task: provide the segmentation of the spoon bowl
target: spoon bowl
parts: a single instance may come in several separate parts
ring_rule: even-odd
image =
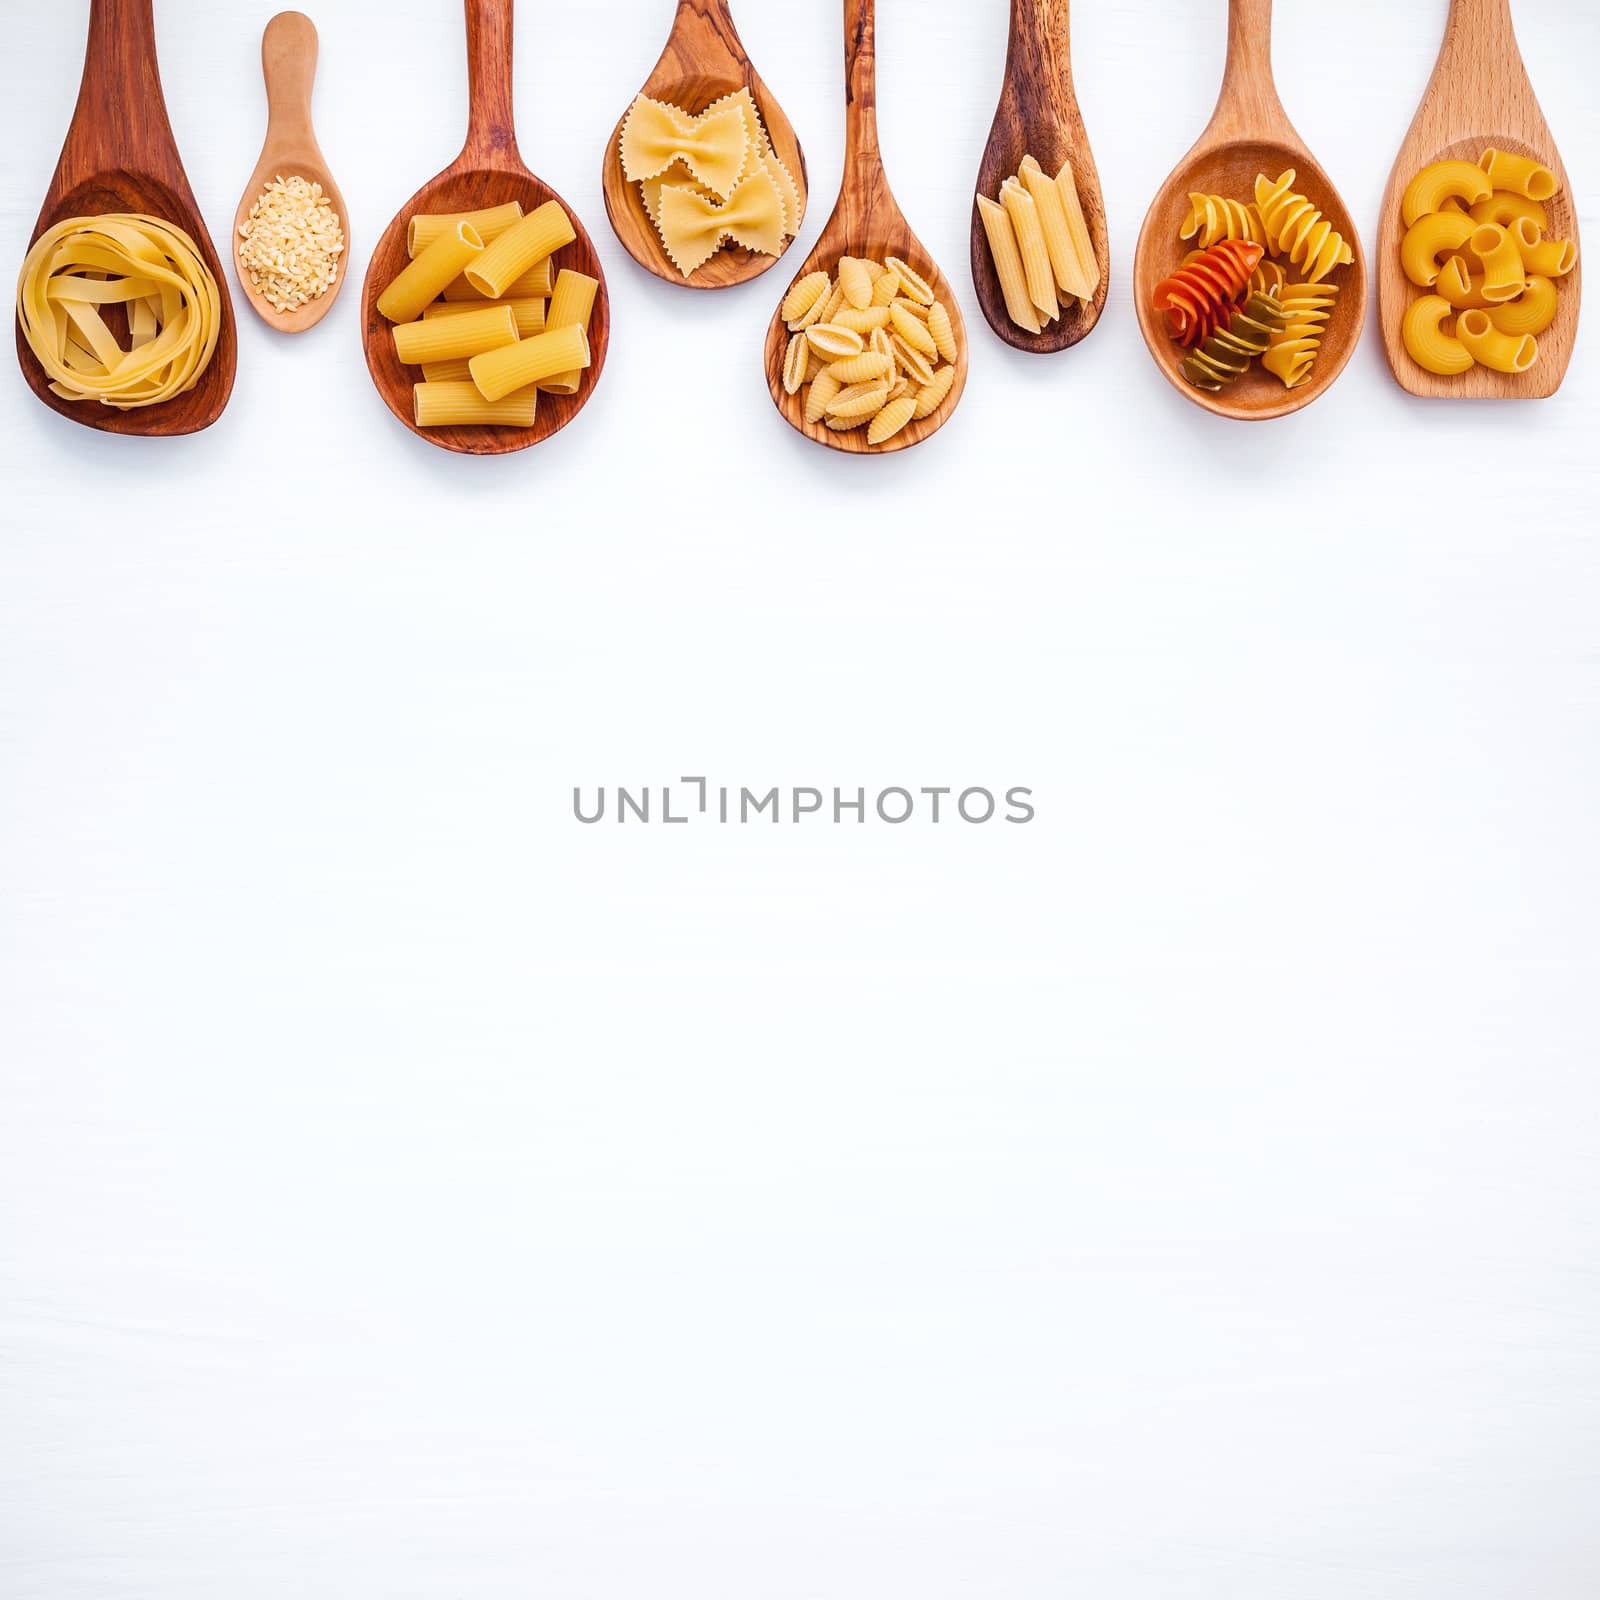
[[[317,142],[312,123],[311,104],[318,54],[318,35],[310,19],[300,12],[283,12],[270,19],[263,34],[262,61],[269,108],[269,123],[261,155],[236,212],[232,241],[232,255],[238,281],[247,302],[266,324],[283,333],[301,333],[319,323],[330,311],[344,285],[351,259],[351,239],[348,209]],[[334,281],[320,296],[291,311],[278,311],[252,284],[238,257],[240,233],[264,188],[278,178],[300,177],[321,187],[339,221],[345,246]]]
[[[509,454],[539,444],[569,424],[590,400],[603,369],[609,340],[609,303],[603,270],[592,241],[574,210],[551,188],[524,166],[517,149],[512,111],[512,29],[514,0],[466,0],[471,119],[466,146],[455,162],[422,187],[391,221],[374,251],[363,287],[363,345],[369,372],[387,407],[409,430],[432,445],[457,453],[479,455]],[[407,236],[409,219],[415,214],[471,211],[518,201],[526,214],[553,199],[566,211],[577,238],[561,250],[556,266],[580,271],[599,282],[588,334],[592,365],[583,372],[578,393],[567,397],[541,392],[532,428],[465,426],[422,429],[415,422],[413,387],[420,374],[398,361],[390,324],[377,310],[377,299],[408,262]]]
[[[729,242],[686,278],[671,260],[645,207],[637,184],[624,178],[619,154],[626,109],[614,128],[602,162],[602,187],[608,216],[619,241],[638,264],[666,282],[694,289],[718,289],[746,282],[765,273],[787,252],[803,220],[808,194],[805,158],[792,124],[751,63],[732,21],[726,0],[680,0],[665,49],[639,93],[697,115],[718,100],[743,88],[749,89],[776,155],[791,174],[799,194],[801,214],[778,255],[766,255]]]
[[[892,254],[918,270],[949,313],[958,348],[951,389],[939,409],[927,418],[910,422],[885,444],[869,445],[865,429],[839,430],[805,422],[802,394],[787,394],[784,385],[784,361],[790,335],[780,303],[771,321],[764,349],[764,365],[770,394],[779,412],[793,428],[818,444],[849,454],[886,455],[915,446],[936,433],[952,417],[966,386],[969,357],[964,319],[950,283],[910,227],[890,190],[879,149],[876,113],[874,0],[844,0],[846,53],[847,129],[844,174],[837,204],[818,242],[792,281],[821,270],[833,274],[843,254],[882,262]]]
[[[1558,280],[1557,317],[1537,338],[1539,355],[1534,367],[1519,375],[1500,374],[1480,365],[1454,378],[1426,372],[1411,359],[1401,332],[1406,309],[1418,292],[1400,266],[1401,199],[1413,176],[1436,160],[1463,159],[1476,164],[1486,148],[1497,148],[1532,157],[1553,171],[1560,187],[1546,206],[1552,236],[1578,242],[1577,210],[1561,158],[1530,81],[1515,36],[1509,0],[1452,0],[1444,41],[1431,79],[1395,161],[1385,194],[1379,232],[1377,273],[1380,329],[1388,363],[1399,386],[1418,397],[1456,399],[1545,399],[1559,390],[1571,360],[1581,305],[1582,256],[1571,272]]]
[[[66,219],[116,212],[145,213],[173,223],[189,234],[219,287],[222,323],[215,352],[193,388],[159,405],[126,410],[91,402],[68,402],[52,392],[49,380],[18,326],[16,341],[22,376],[43,404],[69,420],[104,432],[151,437],[181,436],[208,428],[224,411],[233,389],[237,358],[236,326],[222,266],[186,177],[167,116],[157,63],[152,0],[92,0],[85,64],[78,102],[53,178],[29,242]],[[121,307],[104,308],[105,323],[122,342],[129,332]]]
[[[1223,86],[1210,125],[1161,186],[1146,215],[1135,251],[1134,290],[1140,330],[1158,367],[1177,390],[1202,408],[1232,420],[1268,420],[1297,412],[1323,395],[1342,373],[1357,346],[1365,316],[1368,284],[1364,252],[1351,214],[1327,174],[1289,122],[1273,84],[1270,61],[1271,0],[1230,0],[1229,49]],[[1179,267],[1190,246],[1178,238],[1192,191],[1250,200],[1258,174],[1273,179],[1291,167],[1296,172],[1295,191],[1306,195],[1352,248],[1354,261],[1328,275],[1338,289],[1309,379],[1291,390],[1257,364],[1215,395],[1188,383],[1178,368],[1184,349],[1171,339],[1165,315],[1152,303],[1156,287]]]
[[[1003,181],[1016,173],[1023,159],[1031,153],[1052,177],[1069,161],[1100,271],[1098,287],[1092,299],[1077,306],[1036,335],[1012,322],[1008,314],[983,224],[975,206],[971,230],[971,268],[978,303],[991,329],[1005,344],[1028,353],[1055,353],[1078,344],[1095,328],[1106,303],[1110,278],[1110,257],[1105,208],[1096,165],[1074,91],[1070,55],[1069,0],[1011,0],[1011,23],[1004,84],[978,174],[977,193],[995,198]]]

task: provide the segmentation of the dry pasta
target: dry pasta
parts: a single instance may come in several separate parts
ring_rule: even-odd
[[[1016,174],[1003,180],[996,199],[980,194],[975,199],[1010,322],[1035,336],[1077,304],[1087,307],[1098,291],[1101,270],[1079,200],[1070,164],[1063,165],[1052,179],[1031,154],[1023,158]],[[925,306],[932,300],[912,295]]]
[[[545,327],[549,332],[576,325],[587,335],[599,286],[598,279],[570,269],[564,269],[558,277],[546,317]],[[571,369],[540,382],[539,386],[544,392],[556,394],[576,394],[581,382],[581,369]]]
[[[1254,196],[1270,249],[1277,255],[1287,255],[1292,265],[1301,268],[1307,281],[1319,282],[1335,268],[1353,263],[1353,249],[1308,198],[1294,190],[1296,171],[1288,169],[1273,183],[1263,175],[1257,176]]]
[[[468,223],[486,244],[499,237],[523,217],[521,202],[512,201],[500,206],[459,213],[415,213],[407,221],[407,254],[414,259],[423,249],[460,223]]]
[[[1401,213],[1408,228],[1401,247],[1402,268],[1413,282],[1433,292],[1414,298],[1402,317],[1402,342],[1415,364],[1440,377],[1456,377],[1478,366],[1513,378],[1527,372],[1538,360],[1538,337],[1551,327],[1560,312],[1561,295],[1557,280],[1577,264],[1576,245],[1550,235],[1547,205],[1560,191],[1555,172],[1535,158],[1490,148],[1475,163],[1442,160],[1422,169],[1407,187]]]
[[[494,302],[488,302],[480,299],[475,302],[437,302],[425,308],[423,314],[424,320],[473,314],[487,307],[501,306],[510,308],[515,319],[517,335],[520,339],[530,337],[545,330],[546,314],[546,299],[536,298],[507,298]]]
[[[570,370],[588,368],[592,359],[585,328],[578,324],[573,324],[475,356],[470,359],[471,377],[485,400],[496,401],[513,392]]]
[[[469,223],[456,222],[417,255],[384,290],[377,303],[378,312],[392,323],[405,323],[415,320],[452,280],[462,273],[469,263],[482,256],[484,247],[480,237]]]
[[[513,284],[534,266],[576,239],[576,233],[563,207],[552,199],[517,222],[464,268],[468,282],[489,298],[499,298],[508,294]]]
[[[66,219],[44,232],[27,253],[18,281],[17,314],[23,336],[49,379],[51,392],[70,402],[92,401],[125,411],[160,404],[193,389],[214,356],[222,326],[222,296],[215,279],[192,238],[173,223],[139,212]],[[101,306],[124,305],[130,330],[125,350],[102,319]]]
[[[644,210],[655,227],[667,257],[686,280],[729,243],[754,253],[778,257],[799,228],[804,202],[794,176],[775,152],[749,88],[742,88],[714,102],[696,116],[677,106],[639,95],[625,118],[618,156],[623,179],[637,185]]]
[[[839,432],[864,429],[867,448],[880,448],[899,438],[911,423],[933,417],[947,401],[954,385],[960,353],[959,323],[922,274],[905,261],[841,257],[836,266],[841,280],[821,271],[797,279],[780,308],[790,335],[783,365],[782,388],[797,400],[805,425]],[[844,317],[874,319],[871,329],[847,326]],[[881,305],[877,297],[882,284],[892,286]]]
[[[414,386],[414,419],[418,428],[458,426],[495,426],[529,428],[535,424],[537,408],[537,389],[530,387],[514,392],[497,401],[487,401],[471,381],[425,381]]]
[[[502,303],[483,307],[460,316],[426,319],[393,327],[392,333],[398,358],[402,364],[414,366],[472,357],[484,351],[516,343],[519,338],[516,317],[509,305]]]

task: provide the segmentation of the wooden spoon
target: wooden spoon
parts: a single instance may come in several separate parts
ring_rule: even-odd
[[[982,222],[974,207],[971,235],[972,274],[979,304],[991,328],[1004,342],[1022,351],[1047,354],[1072,347],[1094,330],[1106,302],[1110,276],[1109,246],[1103,197],[1094,159],[1074,91],[1070,55],[1069,0],[1012,0],[1010,36],[1002,92],[978,175],[977,192],[996,199],[1003,180],[1016,174],[1022,159],[1031,153],[1052,177],[1069,161],[1101,273],[1096,295],[1036,335],[1010,321]]]
[[[269,326],[286,333],[300,333],[322,321],[343,287],[352,256],[348,210],[317,143],[312,122],[312,95],[318,55],[318,36],[312,21],[302,13],[290,11],[273,16],[263,34],[262,59],[269,111],[268,127],[261,156],[236,213],[233,238],[233,257],[241,288],[248,303]],[[321,295],[289,313],[277,310],[253,287],[238,258],[239,233],[264,187],[278,178],[298,177],[320,185],[340,222],[345,246],[333,284]]]
[[[223,319],[217,348],[194,388],[162,404],[125,411],[93,402],[67,402],[51,392],[47,376],[18,328],[17,349],[24,378],[43,403],[66,418],[101,431],[146,436],[176,436],[203,430],[219,418],[232,392],[237,360],[236,328],[223,270],[182,167],[166,111],[157,62],[152,0],[92,0],[85,65],[76,110],[29,246],[51,226],[71,218],[113,212],[146,213],[175,224],[190,235],[218,284]],[[108,306],[105,320],[122,337],[127,327],[113,325],[121,311]]]
[[[1400,333],[1404,311],[1419,292],[1400,269],[1401,195],[1416,173],[1437,159],[1463,158],[1476,163],[1486,148],[1499,148],[1533,157],[1553,171],[1561,187],[1547,206],[1551,235],[1578,243],[1578,218],[1560,155],[1541,111],[1516,42],[1509,0],[1452,0],[1444,40],[1435,69],[1395,163],[1385,195],[1379,233],[1378,292],[1381,331],[1387,358],[1397,382],[1413,395],[1442,398],[1546,398],[1560,387],[1571,359],[1581,303],[1581,262],[1559,282],[1557,319],[1538,339],[1538,362],[1522,376],[1504,375],[1479,365],[1457,378],[1427,373],[1411,360]]]
[[[896,255],[920,272],[949,312],[958,347],[953,384],[941,408],[928,418],[912,422],[883,445],[868,445],[866,428],[836,431],[804,420],[802,394],[786,394],[783,382],[784,359],[790,336],[779,305],[769,328],[763,357],[772,401],[789,424],[815,442],[846,453],[881,455],[909,448],[934,434],[949,420],[962,396],[968,375],[968,349],[963,317],[950,284],[909,226],[891,192],[881,157],[876,116],[874,0],[844,0],[846,63],[846,151],[840,193],[833,212],[817,244],[794,280],[819,270],[833,272],[842,254],[882,261]]]
[[[1367,275],[1363,250],[1350,213],[1326,173],[1293,128],[1278,97],[1271,72],[1271,0],[1230,0],[1228,50],[1223,85],[1209,125],[1161,187],[1147,214],[1135,250],[1134,285],[1137,313],[1145,340],[1162,373],[1184,396],[1218,415],[1239,420],[1262,420],[1294,413],[1323,395],[1342,372],[1359,341],[1367,298]],[[1292,390],[1257,365],[1216,395],[1190,385],[1178,371],[1183,349],[1170,338],[1165,315],[1153,307],[1153,290],[1178,266],[1189,247],[1178,238],[1191,190],[1250,201],[1258,173],[1273,179],[1289,167],[1296,171],[1295,189],[1310,200],[1352,247],[1354,262],[1328,275],[1339,289],[1310,379]]]
[[[807,199],[807,176],[804,156],[791,123],[753,66],[739,38],[725,0],[678,0],[676,16],[665,49],[639,92],[695,115],[720,98],[747,87],[759,110],[775,153],[791,174],[799,191],[802,220]],[[608,215],[619,240],[638,264],[668,282],[696,289],[716,289],[744,282],[763,274],[781,258],[728,243],[686,279],[665,253],[658,233],[645,210],[638,186],[624,179],[618,154],[626,111],[611,135],[603,160],[602,184]]]
[[[393,219],[374,252],[363,287],[363,343],[369,370],[384,402],[406,427],[433,445],[455,452],[481,455],[510,453],[538,444],[567,425],[590,400],[603,369],[609,340],[609,303],[603,272],[592,241],[575,212],[557,193],[524,166],[516,145],[512,96],[513,0],[465,0],[469,77],[470,122],[465,147],[454,162],[417,192]],[[555,268],[569,267],[600,281],[588,334],[592,360],[576,396],[539,395],[535,426],[525,429],[480,426],[420,429],[415,426],[413,388],[421,372],[399,364],[389,322],[378,313],[376,301],[407,263],[407,223],[414,213],[455,213],[492,207],[516,200],[529,212],[554,199],[567,211],[577,238],[557,254]]]

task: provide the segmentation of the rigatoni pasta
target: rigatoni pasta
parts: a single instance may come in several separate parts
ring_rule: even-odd
[[[401,364],[420,368],[422,380],[413,386],[416,427],[531,427],[536,417],[538,388],[563,396],[577,394],[592,360],[587,331],[600,290],[599,279],[556,265],[555,254],[576,239],[576,230],[560,203],[551,200],[526,216],[517,202],[478,211],[408,218],[408,239],[418,252],[378,299],[378,309],[391,320],[395,353]],[[485,245],[479,224],[495,236]]]

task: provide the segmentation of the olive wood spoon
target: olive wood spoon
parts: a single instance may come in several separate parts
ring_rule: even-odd
[[[775,152],[792,176],[800,196],[800,217],[794,220],[797,233],[807,203],[807,174],[803,152],[790,121],[751,63],[731,18],[727,0],[678,0],[676,15],[665,48],[639,93],[697,115],[722,97],[748,87]],[[729,242],[686,278],[665,253],[659,234],[644,207],[637,184],[626,181],[621,168],[620,145],[626,110],[614,129],[603,158],[602,185],[609,220],[620,242],[638,264],[667,282],[695,289],[715,289],[746,282],[766,272],[785,254],[795,235],[791,232],[778,255],[766,255]]]
[[[1023,159],[1031,153],[1052,178],[1069,161],[1099,267],[1099,285],[1091,301],[1078,303],[1036,336],[1009,318],[982,221],[975,206],[971,232],[971,267],[978,302],[993,332],[1011,347],[1030,353],[1055,353],[1079,343],[1094,329],[1104,308],[1110,280],[1109,242],[1103,197],[1094,159],[1073,86],[1070,50],[1069,0],[1011,0],[1011,21],[1004,84],[978,175],[977,192],[995,200],[1005,179],[1015,175]]]
[[[1139,324],[1150,352],[1168,381],[1190,400],[1220,416],[1238,420],[1265,420],[1297,412],[1324,394],[1342,372],[1359,341],[1368,296],[1364,251],[1350,214],[1329,177],[1292,126],[1278,96],[1271,71],[1272,0],[1229,0],[1229,30],[1226,69],[1216,108],[1204,132],[1166,180],[1149,208],[1137,243],[1134,266],[1134,290]],[[1339,291],[1309,380],[1291,390],[1257,364],[1218,394],[1210,394],[1186,382],[1178,368],[1184,349],[1170,338],[1165,315],[1153,306],[1154,289],[1179,266],[1189,247],[1178,237],[1193,191],[1251,201],[1257,174],[1273,179],[1289,167],[1296,171],[1295,191],[1305,194],[1352,247],[1354,261],[1328,275]]]
[[[185,174],[168,119],[157,62],[152,0],[92,0],[85,63],[76,110],[29,244],[59,221],[111,211],[152,214],[185,230],[219,285],[222,322],[214,355],[192,389],[161,404],[124,411],[90,401],[70,402],[56,396],[18,326],[17,344],[20,367],[29,386],[46,406],[75,422],[109,433],[165,437],[195,433],[215,423],[227,404],[235,379],[237,348],[233,310],[223,270]],[[123,339],[128,331],[120,308],[106,307],[106,323]]]
[[[1427,373],[1410,358],[1400,332],[1405,309],[1421,291],[1411,284],[1400,267],[1401,199],[1415,173],[1436,160],[1462,158],[1476,163],[1486,148],[1501,148],[1537,159],[1554,173],[1561,187],[1546,205],[1552,236],[1578,242],[1578,220],[1561,157],[1543,115],[1516,42],[1509,0],[1451,0],[1443,44],[1433,73],[1395,163],[1384,198],[1379,233],[1377,276],[1380,327],[1386,356],[1397,383],[1414,395],[1433,398],[1548,398],[1560,387],[1571,359],[1580,312],[1582,261],[1557,282],[1559,299],[1555,322],[1537,337],[1538,359],[1523,375],[1500,374],[1480,365],[1455,378]]]
[[[457,453],[483,455],[512,453],[538,444],[570,423],[591,398],[604,366],[609,336],[609,302],[604,276],[593,242],[572,207],[522,163],[515,138],[512,89],[514,0],[465,0],[470,109],[468,134],[461,155],[406,202],[381,237],[370,262],[363,288],[363,343],[369,371],[386,405],[407,428],[429,443]],[[600,282],[588,331],[592,361],[575,396],[539,395],[535,425],[526,429],[478,426],[420,429],[415,425],[413,387],[421,373],[398,362],[390,325],[377,311],[378,296],[407,264],[407,223],[414,213],[457,213],[520,201],[526,214],[552,199],[564,206],[577,238],[558,253],[555,265],[583,272]]]
[[[318,56],[318,36],[312,21],[302,13],[290,11],[276,14],[267,25],[262,39],[262,64],[268,102],[268,126],[261,155],[235,215],[232,258],[246,301],[269,326],[284,333],[301,333],[323,320],[344,285],[351,256],[350,225],[344,200],[317,142],[312,122],[312,96]],[[238,257],[240,232],[263,189],[274,180],[296,176],[320,185],[340,223],[345,247],[334,280],[323,294],[286,313],[273,307],[252,284]]]
[[[767,382],[774,404],[791,426],[815,442],[844,453],[882,455],[909,448],[932,436],[951,418],[961,398],[968,375],[967,339],[963,319],[952,287],[907,223],[890,189],[880,151],[876,113],[874,0],[844,0],[846,75],[846,151],[839,198],[817,244],[793,281],[819,270],[833,273],[841,255],[881,260],[896,255],[922,274],[949,312],[958,347],[952,388],[940,408],[931,417],[912,421],[884,445],[868,445],[866,428],[836,430],[804,421],[802,394],[787,394],[783,381],[784,360],[790,335],[779,304],[769,328],[764,354]]]

